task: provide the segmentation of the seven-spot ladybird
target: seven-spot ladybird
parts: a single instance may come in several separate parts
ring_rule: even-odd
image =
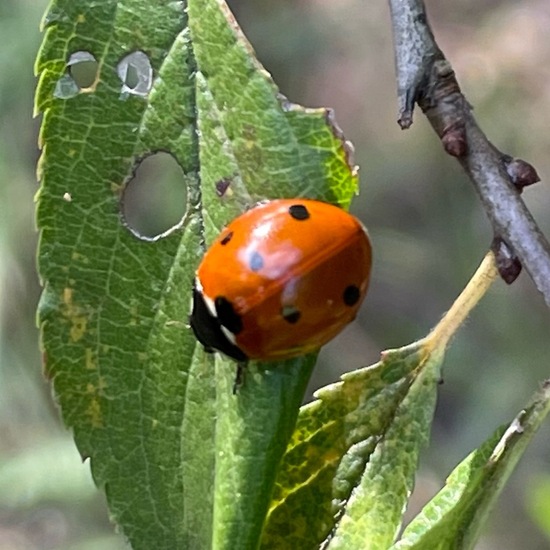
[[[367,291],[371,267],[371,245],[365,229],[357,219],[340,208],[320,201],[303,199],[281,199],[259,204],[235,219],[224,229],[205,255],[197,270],[194,286],[190,324],[198,340],[210,351],[217,350],[238,361],[286,359],[317,350],[336,335],[354,319]]]

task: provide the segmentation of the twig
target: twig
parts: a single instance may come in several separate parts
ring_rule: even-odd
[[[546,303],[550,308],[550,246],[520,196],[521,188],[539,180],[534,167],[519,159],[514,159],[500,152],[486,137],[472,115],[470,106],[461,91],[452,68],[435,41],[432,31],[429,25],[423,0],[389,0],[393,30],[399,103],[399,123],[404,130],[412,124],[414,104],[418,104],[439,136],[447,153],[457,158],[473,183],[491,222],[496,238],[504,241],[519,259],[544,297]]]

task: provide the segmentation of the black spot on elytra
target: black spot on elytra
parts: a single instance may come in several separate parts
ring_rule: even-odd
[[[221,238],[220,243],[221,245],[225,245],[229,243],[233,236],[233,232],[231,231]]]
[[[295,219],[300,221],[308,219],[310,215],[307,209],[304,205],[300,204],[296,204],[289,207],[289,212],[291,216]]]
[[[283,317],[288,323],[293,324],[297,323],[301,316],[300,311],[296,307],[292,306],[283,306],[281,313]]]
[[[242,331],[243,327],[242,319],[235,311],[231,302],[222,296],[217,296],[214,301],[217,317],[221,325],[228,329],[232,333],[236,335]]]
[[[262,269],[264,265],[264,261],[262,255],[257,252],[253,252],[250,257],[249,262],[249,266],[252,271],[256,272]]]
[[[343,296],[343,300],[346,305],[350,307],[354,305],[359,301],[360,297],[360,290],[357,286],[353,285],[349,285],[344,291]]]

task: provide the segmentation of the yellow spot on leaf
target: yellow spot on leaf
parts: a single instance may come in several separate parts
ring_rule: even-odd
[[[99,377],[96,385],[89,383],[86,386],[86,392],[90,397],[90,401],[86,411],[86,413],[90,419],[91,427],[98,428],[103,427],[103,421],[100,401],[100,397],[107,385],[103,377]]]
[[[90,419],[91,426],[95,428],[99,428],[103,427],[102,415],[101,411],[101,407],[98,399],[94,397],[90,402],[86,412]]]
[[[326,464],[336,464],[340,461],[341,456],[338,449],[327,449],[324,454],[324,458],[323,462]]]
[[[111,192],[116,195],[120,195],[122,192],[125,186],[120,184],[119,182],[113,182],[112,180],[111,185]]]
[[[85,353],[85,363],[86,369],[92,370],[96,370],[97,366],[93,352],[94,351],[90,348],[86,348]]]
[[[64,303],[68,306],[72,304],[73,289],[71,288],[64,288],[63,295],[63,299]]]
[[[77,252],[73,252],[71,256],[72,261],[76,262],[80,262],[84,264],[89,264],[89,260],[88,257],[81,254]]]
[[[73,289],[67,286],[63,291],[63,302],[65,306],[64,315],[71,322],[70,335],[71,342],[76,342],[80,340],[86,331],[88,318],[82,314],[82,308],[73,303]]]
[[[98,385],[97,389],[99,393],[102,393],[107,386],[107,384],[105,381],[104,377],[99,377],[98,381]]]
[[[70,337],[73,342],[76,342],[80,340],[86,331],[87,323],[87,318],[83,316],[78,317],[72,317],[71,319],[72,325],[70,331]]]
[[[80,24],[84,24],[82,23],[86,22],[86,16],[83,14],[79,14],[77,17],[77,23]]]

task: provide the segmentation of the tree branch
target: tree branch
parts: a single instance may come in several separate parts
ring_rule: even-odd
[[[461,91],[452,68],[435,41],[432,31],[429,25],[423,0],[389,0],[393,31],[399,106],[399,123],[404,130],[412,124],[412,116],[415,102],[419,105],[440,138],[447,153],[456,157],[472,181],[491,222],[496,239],[504,242],[519,259],[544,297],[546,303],[550,308],[550,246],[520,196],[521,188],[539,180],[533,166],[519,159],[514,159],[500,152],[487,138],[473,117],[470,106]],[[500,271],[508,283],[513,279]]]

